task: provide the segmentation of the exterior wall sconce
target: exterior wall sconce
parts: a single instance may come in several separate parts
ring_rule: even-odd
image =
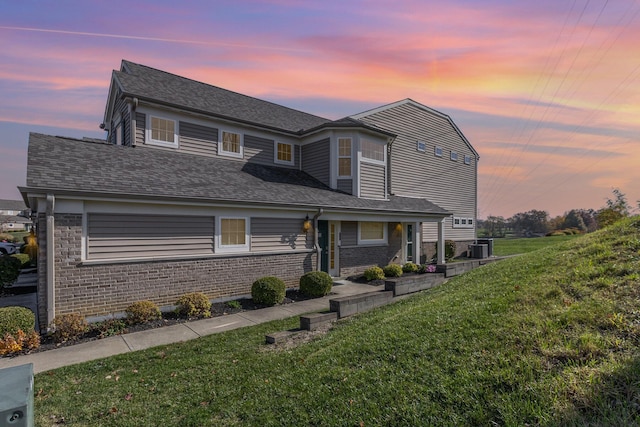
[[[309,231],[311,229],[312,225],[308,216],[307,214],[303,223],[302,231],[305,233]]]

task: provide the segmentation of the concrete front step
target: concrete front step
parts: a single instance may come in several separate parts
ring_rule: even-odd
[[[300,316],[300,329],[311,331],[317,329],[320,325],[338,320],[338,314],[335,312],[322,312],[320,313],[313,313]]]
[[[366,311],[376,307],[388,304],[393,299],[393,292],[389,291],[376,291],[378,292],[373,292],[338,298],[329,300],[330,306],[330,311],[337,313],[338,318],[342,318]]]

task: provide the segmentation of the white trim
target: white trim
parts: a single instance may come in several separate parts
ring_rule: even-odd
[[[451,150],[450,153],[450,160],[453,161],[458,161],[458,153],[455,151]]]
[[[475,224],[475,222],[474,218],[468,217],[453,217],[452,220],[452,228],[461,229],[471,229],[475,228],[474,222]]]
[[[290,165],[294,165],[295,163],[295,147],[293,143],[286,142],[280,141],[274,141],[274,163],[277,164]],[[287,145],[291,148],[291,160],[289,161],[278,159],[278,144]]]
[[[471,163],[471,156],[469,155],[464,155],[464,164],[466,165],[470,165]]]
[[[386,165],[386,143],[381,144],[377,142],[368,139],[360,138],[360,158],[362,162],[381,165]],[[365,143],[370,144],[368,145],[382,146],[382,160],[375,159],[368,157],[364,156],[364,147]]]
[[[216,216],[215,237],[215,253],[250,252],[250,217],[246,216],[221,216]],[[221,242],[221,230],[222,232],[221,221],[224,219],[241,219],[245,221],[245,243],[241,245],[223,245]]]
[[[436,146],[438,145],[434,146],[434,155],[437,157],[442,157],[443,155],[443,147],[441,146]]]
[[[388,223],[381,221],[358,221],[357,240],[358,246],[380,245],[388,244]],[[361,224],[364,222],[374,222],[382,224],[383,235],[383,239],[361,239]]]
[[[350,137],[342,136],[337,136],[336,141],[336,152],[337,156],[336,165],[336,175],[338,179],[353,178],[353,167],[354,161],[353,157],[354,145],[354,138],[349,136]],[[348,157],[350,160],[350,171],[349,175],[340,175],[340,158],[347,158],[347,156],[340,156],[340,140],[342,139],[346,140],[348,139],[350,143],[350,153]]]
[[[179,120],[166,115],[153,113],[148,113],[150,114],[146,114],[145,133],[145,144],[178,149],[179,147]],[[152,130],[151,123],[153,117],[160,120],[172,121],[174,124],[174,142],[170,142],[161,140],[156,140],[152,138]]]
[[[218,155],[223,156],[238,158],[244,158],[244,135],[242,132],[234,130],[219,128],[218,131],[218,144],[217,142],[218,150]],[[234,134],[239,135],[239,152],[235,152],[224,150],[223,145],[223,135],[225,132],[230,134]]]
[[[423,141],[418,140],[417,142],[416,140],[416,151],[424,153],[426,152],[427,143]]]

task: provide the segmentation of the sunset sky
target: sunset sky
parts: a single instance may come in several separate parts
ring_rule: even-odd
[[[98,125],[102,122],[111,73],[125,59],[329,118],[336,119],[408,97],[449,115],[480,154],[478,195],[480,218],[497,214],[506,217],[532,209],[545,210],[554,216],[574,208],[600,208],[618,187],[635,207],[640,197],[640,0],[519,0],[303,1],[285,0],[259,1],[236,0],[222,1],[72,1],[0,0],[0,199],[21,199],[16,186],[25,185],[28,131],[67,136],[105,137]]]

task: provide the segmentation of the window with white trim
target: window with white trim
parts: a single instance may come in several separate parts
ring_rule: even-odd
[[[462,228],[473,229],[474,227],[474,218],[464,217],[453,217],[453,219],[452,224],[453,228]]]
[[[385,222],[358,222],[358,245],[379,244],[387,244],[387,228]]]
[[[417,141],[416,144],[416,150],[420,152],[426,152],[426,142],[422,141]]]
[[[293,144],[280,142],[275,142],[274,153],[275,153],[274,162],[280,164],[294,165],[294,149]]]
[[[374,142],[363,140],[361,142],[362,158],[370,160],[380,162],[384,162],[384,145],[374,143]]]
[[[243,217],[217,217],[216,230],[216,252],[243,252],[249,250],[249,218]]]
[[[352,157],[352,138],[338,138],[338,177],[351,177],[352,173],[351,157]]]
[[[437,157],[442,157],[443,153],[443,148],[439,146],[435,146],[434,149],[434,155]]]
[[[243,156],[243,141],[242,134],[234,132],[223,130],[220,133],[220,140],[218,144],[218,154],[228,156],[242,158]]]
[[[469,155],[465,155],[464,158],[464,164],[466,165],[470,165],[471,163],[471,156]]]
[[[147,144],[167,147],[178,148],[178,125],[176,120],[164,118],[158,116],[148,115],[147,125],[146,142]]]
[[[459,160],[458,159],[458,153],[454,151],[451,151],[450,154],[450,160],[455,161]]]

